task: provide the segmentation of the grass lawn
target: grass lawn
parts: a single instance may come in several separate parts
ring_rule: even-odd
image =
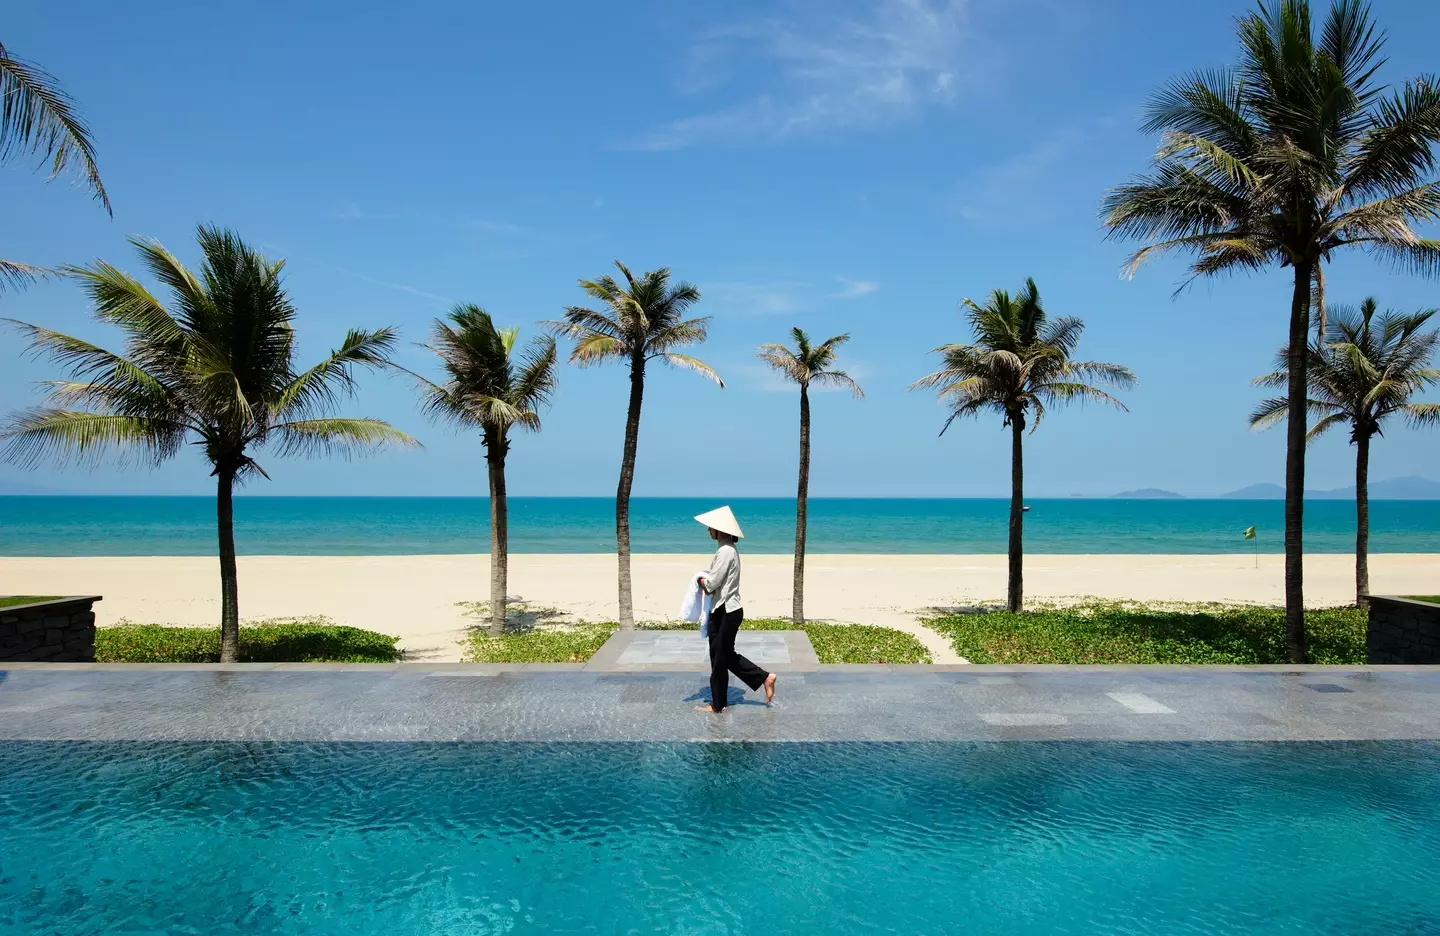
[[[334,625],[324,618],[265,620],[241,626],[240,632],[240,662],[315,662],[386,663],[399,661],[404,653],[396,647],[397,638],[356,628]],[[115,626],[98,628],[96,632],[96,661],[107,663],[212,663],[220,661],[220,629],[138,624],[123,620]]]
[[[1068,607],[1044,607],[1018,614],[1001,611],[943,615],[925,623],[950,639],[957,653],[975,663],[1092,664],[1286,664],[1282,608],[1237,605],[1092,601]],[[1306,611],[1309,662],[1325,664],[1364,664],[1367,612],[1351,606]]]
[[[463,659],[467,662],[544,662],[585,663],[619,627],[613,622],[546,623],[558,619],[558,612],[521,608],[516,611],[521,623],[511,623],[515,630],[494,638],[481,626],[470,633]],[[811,622],[804,627],[821,663],[930,663],[931,659],[927,650],[912,636],[901,631],[882,627]],[[789,630],[794,628],[789,619],[756,619],[745,621],[741,630]],[[636,627],[647,630],[669,630],[684,629],[672,623],[640,623]],[[467,605],[472,613],[484,619],[484,605]]]
[[[1401,596],[1412,600],[1440,604],[1440,595],[1420,596],[1413,596]],[[1,598],[0,602],[4,602]]]
[[[58,596],[0,596],[0,608],[10,607],[44,601],[55,600]]]

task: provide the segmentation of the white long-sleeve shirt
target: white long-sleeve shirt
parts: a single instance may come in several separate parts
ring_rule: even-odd
[[[742,609],[740,586],[741,565],[737,550],[733,545],[726,544],[719,547],[712,562],[711,568],[700,577],[703,589],[714,598],[712,608],[732,613]]]

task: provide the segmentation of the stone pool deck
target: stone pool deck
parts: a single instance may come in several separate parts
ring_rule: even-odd
[[[1005,741],[1026,740],[1207,741],[1440,740],[1440,667],[930,666],[830,666],[797,659],[781,666],[777,704],[770,708],[732,686],[730,710],[719,716],[693,710],[708,695],[705,677],[690,664],[622,663],[617,659],[597,666],[556,664],[241,664],[237,665],[15,664],[0,671],[0,740],[315,741]],[[673,652],[659,645],[645,652]]]

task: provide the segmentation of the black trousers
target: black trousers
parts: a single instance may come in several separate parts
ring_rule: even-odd
[[[735,641],[743,619],[743,609],[729,612],[718,609],[711,612],[708,621],[708,636],[711,666],[711,708],[717,712],[722,711],[726,705],[728,694],[728,673],[733,673],[752,690],[758,690],[764,685],[769,673],[735,651]]]

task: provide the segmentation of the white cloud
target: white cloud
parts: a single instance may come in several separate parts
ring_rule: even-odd
[[[371,212],[364,209],[356,202],[352,200],[341,200],[330,214],[333,219],[348,222],[353,222],[391,219],[396,217],[392,214]]]
[[[455,304],[455,300],[403,284],[383,280],[339,268],[333,268],[344,274],[365,282],[424,298],[439,303],[450,305]]]
[[[487,219],[468,219],[463,222],[463,226],[469,229],[499,234],[508,234],[512,235],[527,233],[527,229],[521,226],[506,222]]]
[[[810,301],[805,292],[806,284],[799,282],[754,283],[721,281],[701,284],[702,299],[712,308],[731,310],[739,314],[758,315],[774,315],[802,311],[810,307]]]
[[[859,298],[876,292],[879,288],[879,282],[864,280],[855,280],[839,275],[836,279],[841,283],[843,288],[840,292],[832,294],[832,298],[843,299]]]
[[[733,27],[713,35],[692,50],[691,70],[683,81],[690,90],[718,93],[731,73],[749,76],[768,66],[775,71],[773,86],[739,102],[676,120],[640,139],[623,144],[625,148],[663,150],[708,143],[756,143],[840,130],[867,130],[907,119],[954,99],[967,41],[966,13],[969,0],[864,0],[859,10],[837,11],[837,1],[808,0],[791,4],[792,16]],[[761,67],[737,67],[735,59],[745,59],[747,64]]]
[[[1005,227],[1033,224],[1036,218],[1053,216],[1058,210],[1094,210],[1095,167],[1109,164],[1117,128],[1125,125],[1125,120],[1114,116],[1103,116],[1084,123],[1064,125],[1007,156],[972,172],[960,185],[952,201],[954,209],[963,219],[981,224]]]

